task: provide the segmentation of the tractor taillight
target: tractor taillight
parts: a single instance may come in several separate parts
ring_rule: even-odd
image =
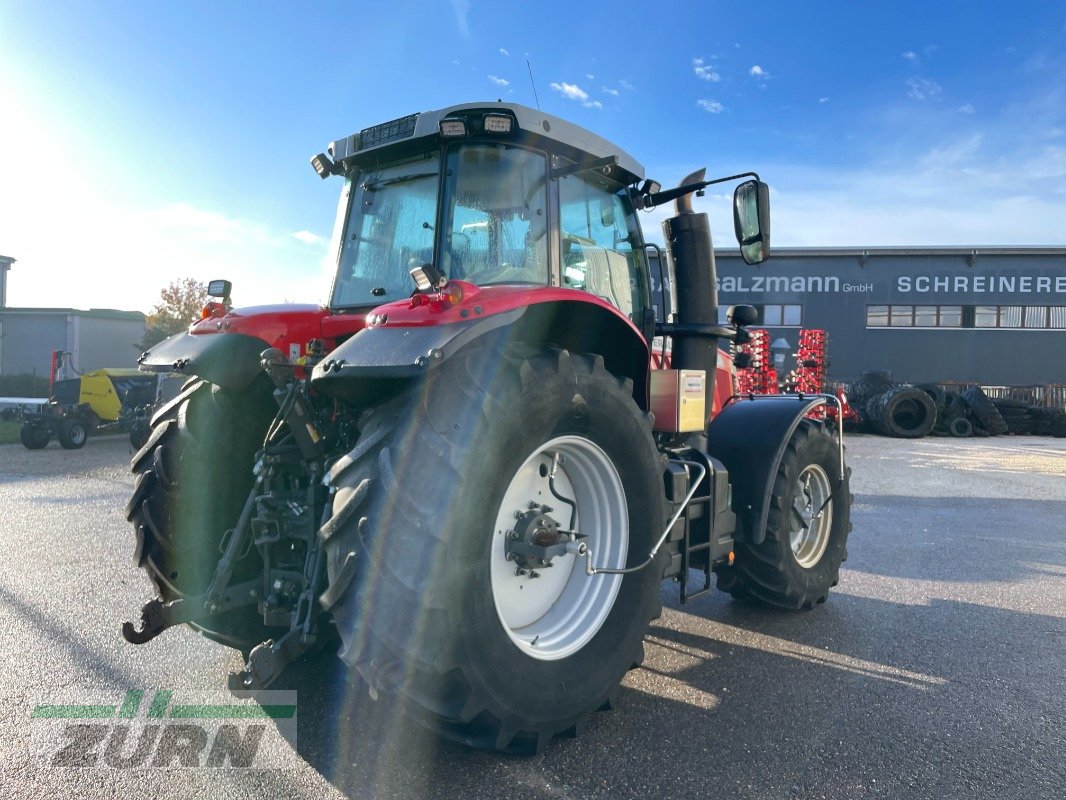
[[[450,282],[440,289],[440,299],[451,305],[455,305],[461,302],[463,298],[463,292],[461,286],[454,282]]]

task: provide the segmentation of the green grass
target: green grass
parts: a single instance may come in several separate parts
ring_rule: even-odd
[[[0,421],[0,444],[20,443],[20,437],[21,423],[13,422]]]

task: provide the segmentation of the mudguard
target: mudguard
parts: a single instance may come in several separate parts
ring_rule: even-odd
[[[137,361],[144,370],[154,371],[173,371],[183,374],[200,377],[227,389],[244,389],[262,369],[259,355],[270,346],[262,339],[244,334],[234,333],[193,334],[183,333],[169,338],[145,352]]]
[[[799,395],[773,395],[756,397],[737,397],[713,418],[707,429],[707,452],[724,463],[729,473],[733,497],[733,507],[739,522],[734,538],[756,545],[764,541],[773,484],[786,447],[799,423],[812,408],[824,402],[823,398]]]
[[[515,323],[522,316],[524,309],[520,308],[468,321],[439,325],[366,327],[337,348],[312,370],[312,385],[316,390],[355,403],[373,402],[409,380],[422,376],[474,340]]]

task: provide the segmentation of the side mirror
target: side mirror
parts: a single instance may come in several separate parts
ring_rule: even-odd
[[[769,188],[767,184],[757,180],[749,180],[737,186],[734,195],[734,218],[736,238],[740,247],[742,257],[747,264],[754,265],[761,263],[769,257],[770,249],[770,225]]]
[[[759,316],[757,309],[750,305],[736,305],[728,307],[726,318],[732,324],[738,327],[743,328],[757,323]]]

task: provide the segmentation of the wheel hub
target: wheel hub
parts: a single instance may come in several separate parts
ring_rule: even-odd
[[[799,565],[804,568],[814,567],[820,560],[828,544],[832,523],[832,494],[828,475],[818,464],[810,464],[803,470],[797,480],[791,508],[790,543],[792,551]]]
[[[547,513],[553,510],[549,507],[530,502],[530,508],[525,512],[515,512],[517,519],[513,530],[509,532],[506,550],[507,558],[514,561],[519,569],[550,568],[553,557],[565,554],[565,545],[570,537],[560,532],[558,523]]]

